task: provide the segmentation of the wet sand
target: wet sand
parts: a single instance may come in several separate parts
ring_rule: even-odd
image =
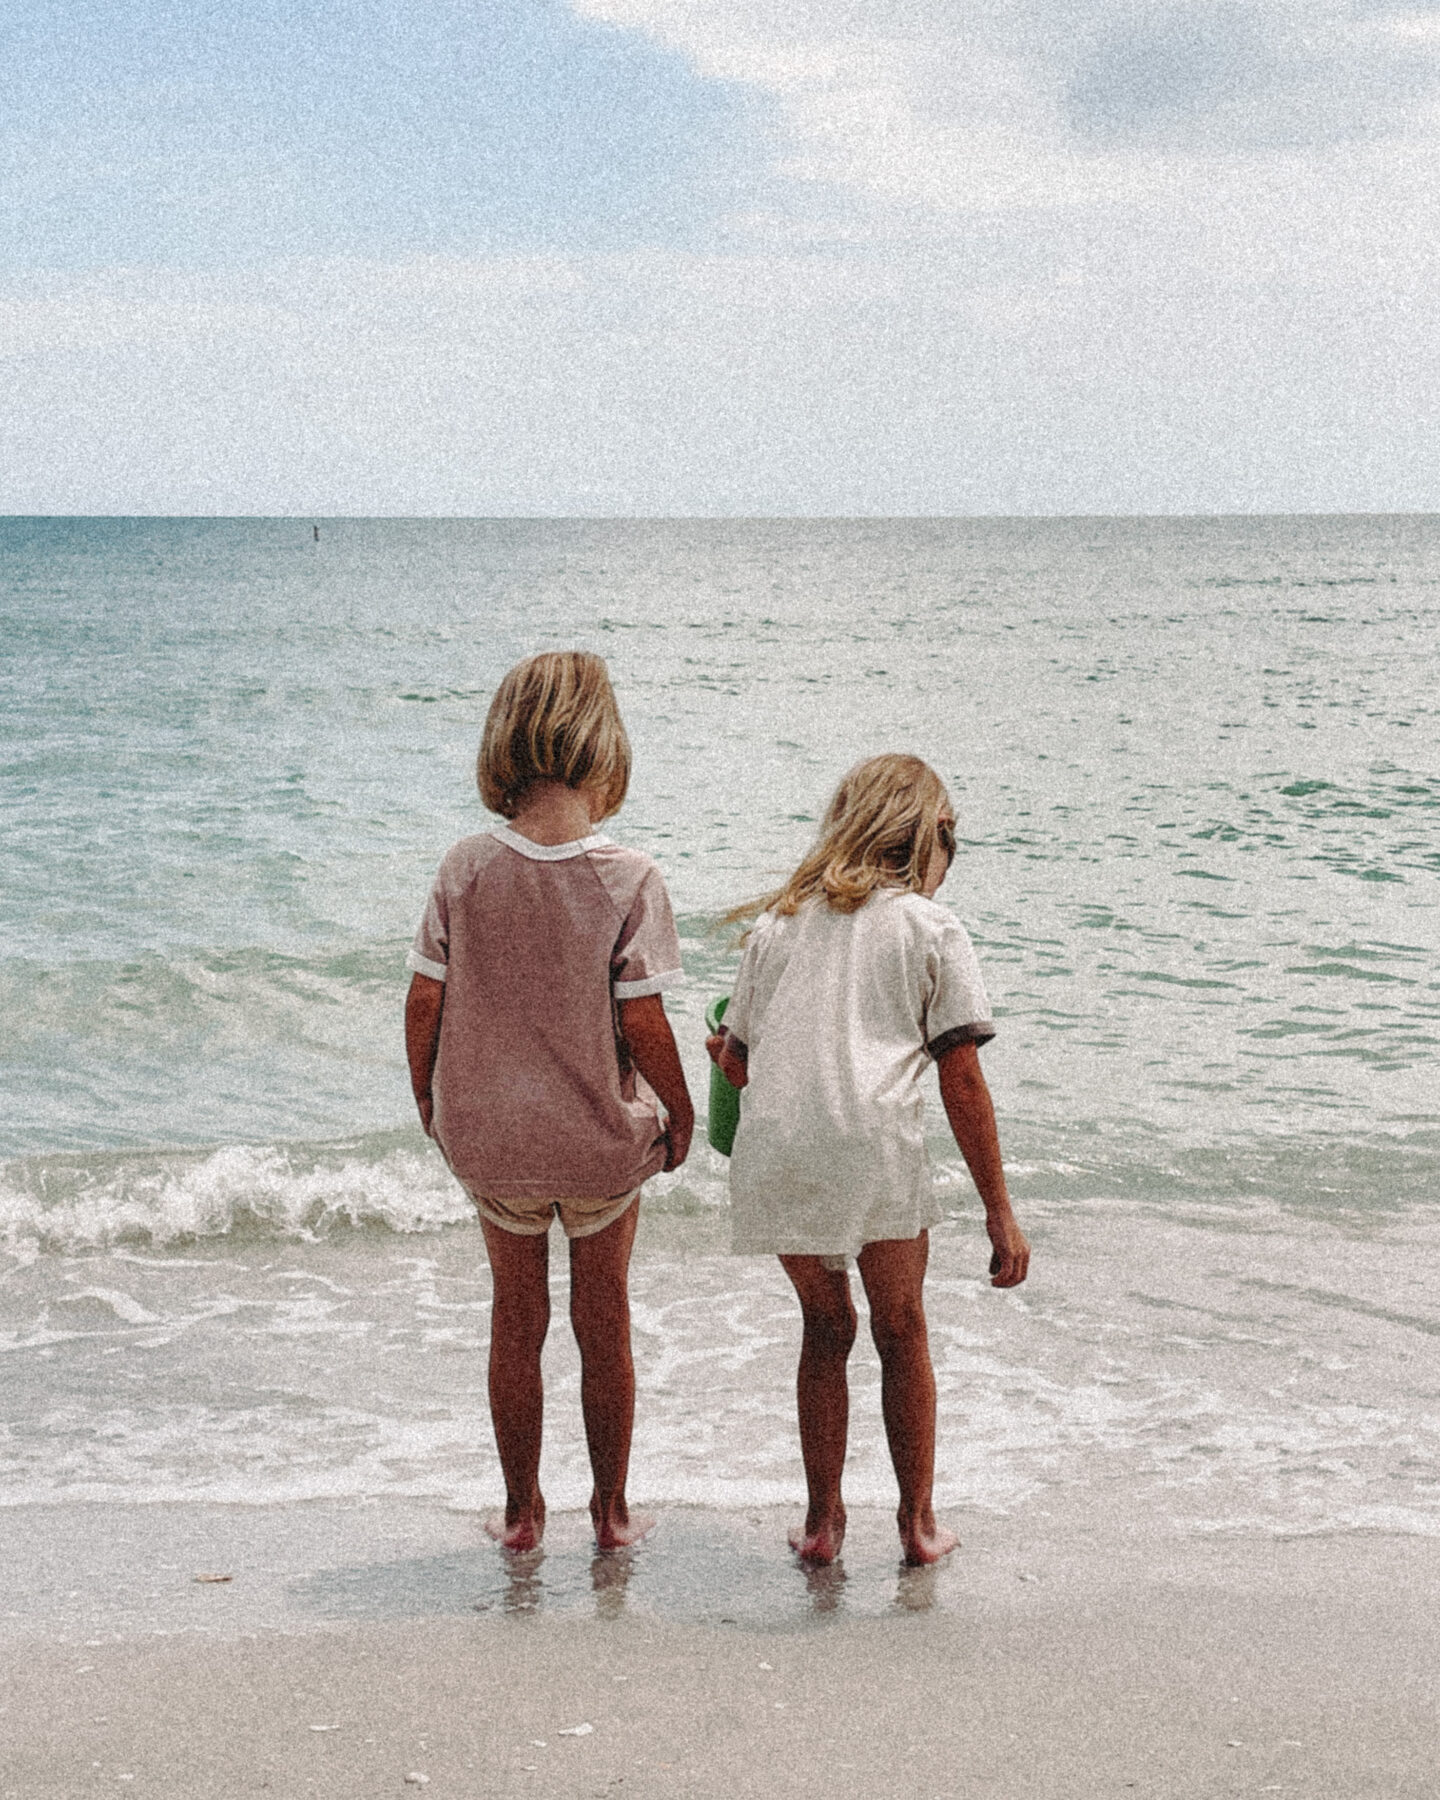
[[[580,1518],[554,1520],[546,1556],[514,1562],[482,1544],[474,1517],[352,1509],[183,1509],[111,1519],[98,1506],[64,1519],[3,1519],[0,1544],[32,1569],[32,1590],[0,1645],[0,1795],[22,1800],[116,1792],[204,1800],[211,1796],[551,1796],[1002,1797],[1308,1795],[1320,1800],[1433,1796],[1439,1760],[1440,1541],[1378,1534],[1283,1539],[1186,1531],[1165,1520],[1133,1521],[1095,1494],[1076,1517],[962,1518],[963,1549],[937,1572],[901,1572],[883,1516],[857,1517],[841,1572],[806,1577],[783,1552],[784,1514],[674,1511],[634,1557],[592,1557]]]

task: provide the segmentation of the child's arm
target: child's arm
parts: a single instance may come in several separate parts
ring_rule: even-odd
[[[687,1157],[694,1126],[694,1109],[672,1031],[658,993],[618,1002],[619,1027],[637,1070],[653,1090],[668,1114],[666,1133],[668,1148],[665,1166],[666,1171],[679,1167]]]
[[[991,1266],[992,1286],[1011,1287],[1023,1282],[1028,1271],[1029,1245],[1015,1221],[1007,1192],[990,1093],[981,1070],[976,1045],[962,1043],[943,1053],[938,1062],[941,1096],[951,1128],[985,1206],[987,1230],[994,1250]]]
[[[405,1010],[405,1037],[412,1087],[424,1130],[430,1134],[433,1114],[432,1080],[438,1049],[439,1033],[445,995],[445,983],[415,972],[408,992]]]

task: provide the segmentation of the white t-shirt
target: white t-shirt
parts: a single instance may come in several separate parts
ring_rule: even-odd
[[[854,1255],[869,1241],[912,1238],[939,1220],[924,1143],[923,1073],[934,1059],[959,1042],[985,1043],[995,1034],[978,962],[966,930],[948,910],[917,893],[883,889],[854,913],[841,913],[815,898],[788,916],[762,915],[747,943],[724,1022],[748,1053],[748,1079],[731,1160],[732,1248],[739,1253]]]

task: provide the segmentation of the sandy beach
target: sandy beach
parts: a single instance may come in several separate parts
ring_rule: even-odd
[[[556,1518],[544,1558],[512,1563],[482,1541],[477,1520],[449,1514],[377,1515],[373,1509],[179,1509],[27,1519],[19,1508],[2,1521],[8,1564],[32,1569],[31,1606],[50,1613],[44,1633],[11,1621],[3,1653],[3,1796],[21,1800],[121,1792],[197,1800],[211,1796],[689,1796],[1021,1796],[1289,1794],[1332,1800],[1434,1795],[1440,1545],[1428,1538],[1374,1534],[1283,1539],[1185,1530],[1126,1517],[1119,1496],[1094,1492],[1070,1517],[970,1518],[961,1551],[937,1572],[899,1571],[883,1514],[856,1516],[842,1572],[807,1577],[783,1553],[783,1514],[672,1511],[633,1558],[593,1558],[580,1517]],[[53,1547],[36,1555],[42,1524]]]

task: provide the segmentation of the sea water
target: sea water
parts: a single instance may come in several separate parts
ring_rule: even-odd
[[[1436,963],[1440,862],[1440,519],[1305,519],[740,522],[319,521],[0,521],[0,1019],[0,1367],[5,1372],[0,1499],[6,1506],[402,1501],[483,1510],[502,1496],[483,1394],[490,1286],[474,1217],[413,1117],[400,1037],[406,947],[440,854],[484,823],[472,771],[485,706],[501,672],[529,650],[578,644],[607,657],[635,749],[634,782],[612,834],[660,861],[681,923],[686,978],[667,998],[696,1097],[704,1097],[703,1011],[737,961],[716,916],[793,866],[843,768],[878,749],[914,749],[942,770],[958,805],[960,853],[942,895],[976,940],[1000,1027],[985,1055],[1018,1211],[1036,1246],[1030,1283],[1004,1296],[987,1287],[980,1208],[937,1107],[929,1143],[948,1218],[934,1235],[929,1307],[942,1406],[937,1495],[946,1507],[996,1515],[1071,1497],[1156,1507],[1188,1529],[1440,1531],[1440,983]],[[683,1169],[651,1183],[632,1285],[640,1393],[631,1494],[651,1504],[791,1504],[804,1493],[792,1412],[797,1308],[774,1261],[727,1256],[725,1162],[702,1144]],[[556,1305],[544,1477],[552,1508],[582,1505],[588,1491],[573,1348]],[[892,1505],[872,1351],[856,1348],[850,1499]]]

